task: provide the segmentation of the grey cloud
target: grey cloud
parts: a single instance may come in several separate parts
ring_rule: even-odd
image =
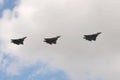
[[[80,80],[84,75],[85,77],[87,71],[94,75],[100,76],[105,80],[114,80],[114,79],[118,80],[120,79],[118,75],[119,73],[119,52],[120,52],[119,48],[120,38],[118,37],[120,33],[119,32],[119,16],[120,10],[118,9],[120,1],[116,0],[115,1],[101,0],[97,1],[93,0],[80,0],[82,1],[76,0],[64,0],[58,1],[60,0],[55,0],[47,1],[49,0],[41,1],[29,1],[21,0],[21,3],[16,10],[19,14],[19,18],[14,18],[10,21],[7,22],[12,25],[11,27],[12,31],[8,30],[9,36],[7,39],[13,37],[17,37],[28,36],[28,40],[27,38],[24,46],[17,47],[17,50],[15,45],[9,44],[9,46],[10,46],[8,50],[12,51],[12,54],[17,56],[21,58],[20,59],[29,61],[35,63],[33,62],[40,61],[44,61],[48,63],[53,66],[60,67],[60,68],[65,70],[73,79],[74,80]],[[98,32],[100,31],[103,33],[98,37],[96,42],[91,42],[87,41],[82,38],[84,34],[89,34]],[[53,46],[48,45],[43,42],[44,37],[53,37],[58,35],[62,35],[62,36],[58,41],[57,45],[53,45]],[[9,28],[9,25],[4,25]],[[3,35],[8,36],[5,33]]]

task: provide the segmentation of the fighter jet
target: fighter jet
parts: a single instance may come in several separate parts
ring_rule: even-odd
[[[54,44],[56,44],[59,37],[60,38],[62,36],[56,36],[58,37],[48,38],[44,38],[44,42],[45,42],[51,45]]]
[[[84,35],[84,37],[83,38],[89,41],[96,41],[97,36],[103,32],[97,32],[99,33],[88,35]]]
[[[24,43],[24,39],[28,38],[26,37],[22,37],[24,38],[15,39],[11,39],[11,43],[13,43],[17,45],[21,45],[19,44],[23,45]]]

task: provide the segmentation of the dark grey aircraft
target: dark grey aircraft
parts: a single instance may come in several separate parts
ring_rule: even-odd
[[[44,38],[44,42],[45,42],[51,45],[54,44],[56,44],[59,37],[60,38],[62,36],[56,36],[58,37],[48,38]]]
[[[26,37],[22,37],[24,38],[15,39],[11,39],[11,42],[17,45],[21,45],[19,44],[23,45],[24,43],[24,39],[28,38]]]
[[[88,35],[84,35],[84,37],[83,38],[89,41],[96,41],[97,36],[103,32],[97,32],[99,33]]]

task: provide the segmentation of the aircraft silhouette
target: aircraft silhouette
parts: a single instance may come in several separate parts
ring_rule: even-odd
[[[97,32],[99,33],[88,35],[84,35],[84,37],[83,38],[89,41],[96,41],[97,36],[103,32]]]
[[[13,43],[17,45],[21,45],[19,44],[23,45],[24,43],[24,39],[28,38],[26,37],[22,37],[24,38],[15,39],[11,39],[11,43]]]
[[[45,42],[51,45],[54,44],[56,44],[59,37],[60,38],[62,36],[56,36],[58,37],[48,38],[44,38],[44,42]]]

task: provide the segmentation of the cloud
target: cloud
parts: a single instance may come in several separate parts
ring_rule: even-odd
[[[15,57],[5,53],[1,52],[0,53],[0,80],[22,80],[20,79],[25,80],[34,80],[39,79],[46,80],[50,79],[48,80],[69,80],[67,75],[64,73],[65,72],[61,70],[48,65],[43,63],[39,63],[38,61],[38,63],[26,64],[28,62],[23,62],[18,60],[18,58],[15,58]]]
[[[120,45],[119,44],[120,38],[118,37],[120,33],[119,32],[119,15],[120,11],[118,10],[119,4],[120,3],[118,0],[112,1],[105,0],[105,1],[83,0],[50,0],[35,0],[37,1],[29,0],[21,0],[18,6],[14,8],[14,11],[6,11],[4,12],[4,16],[0,21],[1,28],[0,33],[2,38],[6,42],[3,49],[2,50],[7,52],[11,54],[12,55],[19,57],[20,60],[28,63],[43,62],[48,63],[48,64],[58,68],[62,69],[74,80],[78,80],[83,79],[87,77],[86,72],[89,72],[90,74],[98,77],[99,76],[104,80],[115,80],[113,79],[119,80],[120,78],[118,75],[120,70],[119,67],[120,67],[119,63],[120,55],[119,56],[120,48],[119,50]],[[85,34],[89,34],[98,32],[100,31],[103,33],[98,37],[96,42],[89,42],[85,40],[82,39],[83,35]],[[62,35],[62,36],[58,41],[57,45],[55,45],[51,46],[43,42],[44,37],[53,37],[58,35]],[[15,38],[24,37],[22,36],[26,36],[28,37],[25,41],[25,45],[21,46],[13,45],[15,44],[10,43],[10,39]],[[113,6],[110,5],[112,4]]]
[[[3,0],[0,0],[0,5],[4,4],[3,3]]]
[[[36,64],[24,67],[23,69],[18,72],[20,73],[16,75],[12,75],[10,74],[9,76],[9,74],[5,72],[6,68],[1,70],[0,71],[0,80],[22,80],[20,79],[25,80],[38,80],[36,79],[49,80],[47,79],[52,80],[62,80],[60,79],[65,80],[69,80],[66,74],[64,74],[64,71],[57,69],[54,68],[54,69],[47,65],[41,64],[42,63],[38,63]],[[16,68],[14,67],[13,67],[14,69]],[[42,68],[42,72],[41,70]]]
[[[19,0],[4,0],[0,2],[0,18],[2,18],[4,13],[5,12],[9,10],[12,11],[17,4],[18,4]]]
[[[64,71],[56,69],[56,68],[51,67],[47,65],[43,65],[41,66],[40,64],[39,68],[34,68],[37,70],[33,70],[35,71],[30,75],[29,74],[28,80],[40,79],[45,80],[49,79],[50,80],[70,80],[66,74],[65,75]],[[38,66],[37,65],[37,67],[38,67]]]

